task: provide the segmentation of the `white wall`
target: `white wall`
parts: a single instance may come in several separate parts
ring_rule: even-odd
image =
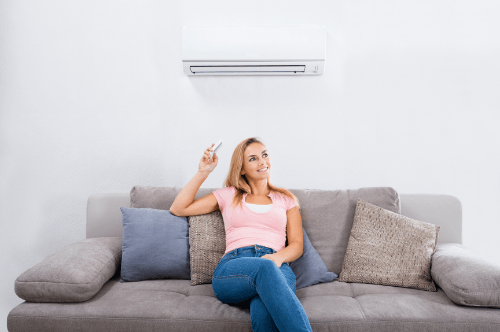
[[[235,145],[247,137],[258,136],[267,144],[273,163],[272,182],[285,188],[344,189],[374,186],[391,186],[401,193],[436,193],[457,196],[463,204],[463,243],[488,261],[500,264],[498,236],[500,226],[497,208],[500,197],[499,111],[500,107],[500,2],[484,0],[450,1],[268,1],[237,2],[219,1],[23,1],[0,0],[0,218],[1,274],[0,299],[1,329],[6,330],[6,316],[12,308],[23,301],[14,294],[14,278],[63,246],[84,239],[87,196],[96,193],[128,192],[133,185],[184,186],[196,172],[203,150],[222,137],[225,143],[219,154],[220,163],[202,187],[222,187]],[[325,74],[317,77],[256,76],[222,77],[186,77],[181,64],[181,29],[184,24],[303,23],[327,26],[327,57]]]

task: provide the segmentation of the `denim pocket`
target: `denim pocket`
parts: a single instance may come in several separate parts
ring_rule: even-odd
[[[223,265],[223,264],[236,256],[236,253],[230,252],[228,253],[222,257],[215,269],[213,273],[213,277],[214,276],[221,265]]]

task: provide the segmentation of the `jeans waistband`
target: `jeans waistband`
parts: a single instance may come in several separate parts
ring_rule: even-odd
[[[237,254],[239,253],[250,249],[251,250],[252,249],[256,251],[267,252],[275,253],[276,252],[274,249],[256,244],[255,245],[242,247],[240,248],[235,249],[227,253],[230,254]]]

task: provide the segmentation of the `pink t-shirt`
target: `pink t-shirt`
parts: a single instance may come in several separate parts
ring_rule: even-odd
[[[245,199],[248,194],[243,194],[243,210],[238,206],[235,208],[231,206],[233,197],[236,192],[235,187],[226,187],[214,191],[213,193],[217,199],[224,221],[226,236],[226,249],[225,254],[237,248],[258,244],[279,251],[285,247],[287,218],[286,211],[292,208],[296,205],[292,199],[279,193],[270,192],[269,197],[273,200],[273,205],[270,211],[262,213],[258,213],[251,210],[246,204]]]

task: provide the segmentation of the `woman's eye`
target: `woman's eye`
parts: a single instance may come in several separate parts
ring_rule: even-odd
[[[251,161],[255,158],[253,157],[249,160]],[[266,152],[264,155],[268,156],[268,154]]]

